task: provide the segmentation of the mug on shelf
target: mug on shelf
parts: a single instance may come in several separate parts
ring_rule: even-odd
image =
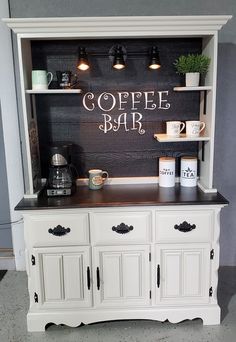
[[[69,89],[71,86],[71,71],[56,71],[57,78],[57,82],[58,88],[67,89]]]
[[[109,175],[107,171],[105,171],[98,169],[92,169],[88,171],[89,173],[89,188],[93,190],[96,190],[101,189],[105,181],[108,179]]]
[[[52,81],[53,77],[53,74],[50,72],[45,71],[47,70],[32,70],[32,89],[35,90],[47,90],[48,88],[48,87]]]
[[[166,124],[166,134],[169,136],[175,137],[179,137],[180,133],[182,132],[185,127],[185,123],[180,121],[167,121]]]
[[[205,122],[197,121],[186,121],[186,136],[191,137],[198,137],[203,130],[204,130],[206,126]]]

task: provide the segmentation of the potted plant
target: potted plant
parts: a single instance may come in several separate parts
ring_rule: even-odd
[[[208,70],[210,63],[211,59],[208,57],[204,55],[198,54],[189,54],[187,55],[181,55],[174,63],[174,65],[177,71],[177,73],[187,75],[185,76],[186,86],[188,87],[199,86],[200,74],[206,74]]]

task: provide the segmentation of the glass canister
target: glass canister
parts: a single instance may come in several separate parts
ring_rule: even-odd
[[[197,186],[197,157],[187,156],[183,156],[185,157],[181,157],[181,167],[180,182],[181,186],[189,187],[193,187]]]
[[[173,157],[160,157],[159,160],[159,186],[164,187],[174,187],[175,185],[175,158]]]

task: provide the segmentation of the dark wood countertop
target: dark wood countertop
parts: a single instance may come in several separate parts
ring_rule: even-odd
[[[23,198],[16,207],[15,210],[30,210],[53,209],[85,208],[108,207],[147,206],[185,205],[227,205],[229,202],[219,193],[205,193],[198,188],[189,188],[178,186],[173,187],[175,188],[162,188],[155,184],[144,184],[140,185],[113,185],[105,186],[99,190],[91,190],[86,186],[78,186],[74,195],[66,197],[47,197],[43,191],[37,199],[27,199]]]

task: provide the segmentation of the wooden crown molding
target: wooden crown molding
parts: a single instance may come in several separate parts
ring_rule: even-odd
[[[131,37],[178,36],[202,36],[216,33],[233,16],[229,15],[211,15],[209,16],[130,16],[98,17],[67,17],[45,18],[7,18],[2,20],[15,32],[23,38],[56,37],[89,37],[93,38],[100,37]]]

